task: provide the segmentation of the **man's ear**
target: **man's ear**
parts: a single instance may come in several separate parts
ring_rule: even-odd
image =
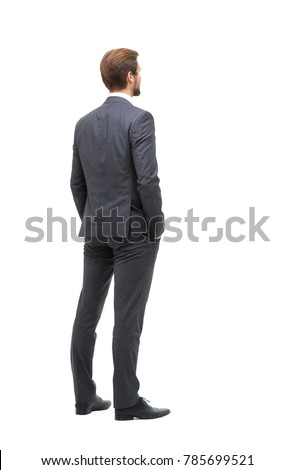
[[[133,80],[133,75],[131,71],[129,71],[127,75],[127,82],[131,82],[132,84]]]

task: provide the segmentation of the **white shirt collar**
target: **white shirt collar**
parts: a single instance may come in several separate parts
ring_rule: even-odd
[[[112,96],[124,98],[129,101],[129,102],[133,104],[132,101],[132,97],[126,93],[118,92],[111,92],[109,95],[109,97],[114,97]]]

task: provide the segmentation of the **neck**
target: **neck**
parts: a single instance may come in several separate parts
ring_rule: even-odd
[[[124,93],[130,96],[131,98],[133,95],[131,89],[130,89],[127,87],[123,89],[118,90],[120,89],[114,89],[110,92],[113,93],[117,92],[120,93]]]

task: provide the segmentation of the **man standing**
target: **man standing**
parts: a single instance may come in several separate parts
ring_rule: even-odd
[[[164,220],[155,149],[154,119],[149,112],[133,106],[131,97],[140,95],[140,68],[137,61],[138,53],[129,49],[120,48],[107,52],[102,59],[100,66],[102,80],[111,93],[103,105],[81,118],[76,125],[74,138],[71,189],[82,224],[79,235],[85,237],[84,252],[84,270],[83,283],[72,333],[71,358],[76,404],[76,414],[85,414],[109,408],[112,403],[97,396],[95,383],[92,378],[92,365],[96,336],[96,328],[101,315],[111,280],[114,274],[114,301],[115,321],[113,333],[113,351],[114,371],[113,380],[115,419],[120,420],[159,418],[166,415],[171,411],[152,407],[138,394],[139,384],[136,372],[139,345],[143,324],[145,308],[147,302],[161,236],[164,230]]]

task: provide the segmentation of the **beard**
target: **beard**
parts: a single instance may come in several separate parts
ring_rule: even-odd
[[[141,94],[140,87],[140,86],[135,83],[134,85],[133,92],[133,96],[139,96]]]

